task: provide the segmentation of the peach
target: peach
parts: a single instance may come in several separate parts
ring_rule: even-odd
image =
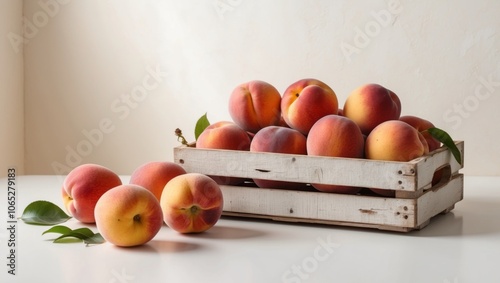
[[[196,142],[196,147],[206,149],[242,150],[247,151],[250,149],[251,140],[249,134],[235,123],[228,121],[220,121],[210,125],[200,134]],[[243,182],[245,179],[220,176],[211,176],[218,184],[225,185],[235,185]]]
[[[250,151],[257,152],[264,152],[281,153],[307,155],[306,146],[306,137],[298,131],[287,127],[275,126],[268,126],[256,133],[250,145]],[[302,183],[278,181],[263,179],[252,179],[258,187],[265,188],[275,188],[296,189],[305,188],[306,184]]]
[[[150,191],[143,187],[131,184],[125,184],[113,188],[104,193],[97,202],[95,208],[95,217],[97,229],[105,240],[117,246],[128,247],[141,245],[150,241],[159,231],[163,224],[163,216],[161,207],[159,201]]]
[[[430,152],[435,150],[441,147],[441,143],[427,132],[425,130],[435,127],[433,123],[427,120],[420,117],[408,115],[404,116],[400,116],[399,120],[407,123],[422,133],[428,144]]]
[[[213,227],[220,218],[222,214],[223,204],[223,197],[222,192],[218,184],[212,179],[204,174],[196,173],[188,173],[175,177],[167,183],[161,197],[160,204],[163,211],[164,222],[171,228],[181,233],[197,233],[205,231]]]
[[[183,174],[187,173],[183,167],[173,162],[163,161],[151,161],[143,164],[134,170],[130,178],[129,183],[141,186],[147,189],[153,193],[158,200],[160,200],[162,192],[165,186],[172,178],[177,176]]]
[[[96,204],[98,200],[104,193],[112,188],[122,184],[122,182],[118,175],[109,169],[103,166],[95,164],[83,164],[73,169],[66,177],[63,183],[62,190],[62,195],[66,210],[76,219],[84,223],[95,223],[94,210]]]
[[[196,142],[196,148],[215,149],[240,150],[249,151],[251,139],[250,138],[247,132],[243,129],[233,122],[227,121],[220,121],[215,123],[208,126],[199,136]]]
[[[281,110],[284,120],[290,127],[296,129],[306,136],[315,122],[324,116],[332,114],[337,114],[338,110],[338,101],[335,92],[325,83],[316,79],[302,79],[290,85],[283,94],[281,101]]]
[[[307,151],[309,156],[326,156],[333,157],[356,158],[364,158],[364,137],[358,125],[348,118],[336,115],[327,115],[316,122],[311,129],[307,138]],[[359,192],[361,188],[341,185],[317,184],[312,184],[313,187],[320,191],[327,192],[353,194]]]
[[[254,80],[238,85],[232,92],[229,99],[229,113],[235,123],[245,130],[254,133],[267,126],[276,125],[280,122],[281,114],[280,106],[281,98],[280,92],[273,86],[266,82],[258,80]]]
[[[350,93],[345,102],[343,109],[343,115],[349,118],[358,124],[363,134],[367,135],[378,125],[383,122],[390,120],[396,120],[400,117],[401,111],[401,103],[399,97],[392,91],[378,84],[366,84],[357,88]]]
[[[365,150],[366,158],[378,160],[397,161],[401,161],[405,162],[424,155],[430,151],[426,140],[420,132],[405,122],[397,120],[391,120],[382,123],[372,130],[368,136],[365,143]],[[371,189],[372,191],[385,196],[393,196],[395,192],[391,190]]]

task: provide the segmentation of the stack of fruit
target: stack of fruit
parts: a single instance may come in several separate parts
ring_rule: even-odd
[[[95,223],[100,233],[104,239],[113,244],[124,247],[141,245],[150,241],[157,234],[164,223],[173,229],[181,233],[196,233],[203,232],[214,226],[221,216],[223,205],[223,197],[219,185],[212,179],[206,175],[195,173],[188,173],[178,164],[166,161],[149,162],[137,168],[133,173],[128,184],[123,184],[118,175],[108,168],[95,164],[86,164],[76,167],[66,176],[62,188],[63,200],[67,211],[76,219],[83,223]]]
[[[240,150],[336,157],[396,161],[408,161],[424,155],[440,147],[442,143],[429,134],[427,130],[435,126],[429,121],[417,116],[401,116],[401,101],[393,91],[378,84],[367,84],[354,89],[348,96],[342,108],[340,108],[337,96],[333,89],[325,83],[316,79],[302,79],[290,85],[282,94],[273,86],[267,82],[256,80],[238,85],[231,94],[229,100],[229,111],[232,121],[219,121],[207,127],[199,136],[196,142],[196,148]],[[335,185],[311,184],[317,191],[354,194],[359,192],[361,188]],[[254,179],[255,184],[260,187],[273,188],[300,188],[304,184],[258,179]],[[234,178],[217,179],[218,184],[236,184],[242,180]],[[395,193],[387,190],[371,189],[376,193],[388,196]]]

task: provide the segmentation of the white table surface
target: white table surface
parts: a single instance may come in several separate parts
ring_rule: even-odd
[[[408,233],[389,232],[367,229],[320,225],[295,224],[258,220],[223,218],[209,231],[195,235],[182,235],[164,226],[154,239],[146,245],[135,248],[118,248],[109,243],[87,247],[82,243],[53,244],[50,240],[54,235],[40,235],[50,227],[29,225],[21,221],[17,223],[16,248],[16,276],[7,275],[8,238],[7,207],[7,179],[0,179],[0,209],[3,215],[0,236],[0,255],[2,259],[0,282],[250,282],[435,282],[439,283],[490,282],[500,282],[500,177],[474,177],[466,176],[464,200],[458,203],[452,212],[432,219],[430,225],[421,230]],[[17,176],[17,214],[21,215],[26,205],[36,200],[49,200],[63,207],[60,191],[63,176]],[[85,226],[73,219],[63,224],[73,228]],[[123,181],[128,182],[128,176],[123,176]],[[96,226],[90,226],[96,232]]]

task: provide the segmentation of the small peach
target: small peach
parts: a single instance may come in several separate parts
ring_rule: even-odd
[[[316,79],[302,79],[290,85],[285,91],[282,96],[281,103],[281,109],[284,120],[290,127],[296,129],[306,136],[315,122],[324,116],[332,114],[337,114],[338,110],[338,101],[335,92],[325,83]]]
[[[147,189],[153,193],[158,200],[160,200],[162,192],[165,186],[172,178],[177,176],[183,174],[187,173],[184,168],[177,164],[173,162],[163,161],[152,161],[144,164],[135,169],[131,175],[129,183],[141,186]]]
[[[205,175],[197,173],[187,173],[176,177],[167,183],[163,192],[160,202],[163,213],[164,222],[171,228],[181,233],[197,233],[205,231],[213,227],[222,215],[223,203],[223,197],[222,192],[218,184],[212,179]]]
[[[281,99],[281,95],[275,87],[266,82],[258,80],[254,80],[239,85],[232,92],[229,99],[229,113],[235,123],[243,129],[250,132],[255,133],[259,130],[267,126],[276,125],[279,123],[281,116],[280,105]]]
[[[76,219],[84,223],[95,223],[94,212],[95,206],[98,200],[104,193],[112,188],[122,184],[122,182],[118,175],[109,169],[103,166],[95,164],[83,164],[73,169],[65,178],[62,188],[62,197],[67,211]]]
[[[250,151],[255,152],[264,152],[281,153],[307,155],[306,142],[306,137],[298,131],[287,127],[275,126],[268,126],[257,132],[252,141],[250,147]],[[259,187],[264,188],[274,188],[297,189],[305,188],[306,184],[302,183],[278,181],[263,179],[254,179],[255,184]]]
[[[364,152],[364,138],[357,124],[348,118],[336,115],[327,115],[316,122],[311,129],[307,138],[307,151],[309,156],[326,156],[333,157],[356,158],[363,158]],[[312,184],[313,187],[320,191],[329,192],[352,194],[359,192],[361,188],[349,186],[321,184]]]
[[[350,93],[345,102],[343,109],[343,115],[349,118],[358,124],[363,134],[368,135],[375,127],[383,122],[390,120],[396,120],[400,117],[401,111],[401,103],[399,97],[392,91],[378,84],[366,84],[357,88]]]

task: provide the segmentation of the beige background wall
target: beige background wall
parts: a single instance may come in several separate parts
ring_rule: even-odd
[[[499,123],[500,89],[500,51],[499,20],[500,1],[410,1],[406,0],[346,1],[225,0],[203,1],[156,1],[42,0],[24,2],[24,12],[29,40],[25,45],[25,166],[27,174],[46,174],[65,173],[78,164],[92,162],[107,166],[121,174],[129,174],[139,165],[150,160],[173,160],[172,148],[179,145],[173,132],[179,126],[192,141],[195,120],[207,111],[210,121],[228,120],[227,101],[230,93],[237,84],[254,79],[267,80],[282,92],[289,84],[306,77],[315,77],[329,84],[337,93],[341,106],[351,90],[362,84],[372,82],[379,83],[395,91],[403,101],[403,114],[417,115],[428,119],[449,132],[454,138],[466,141],[466,173],[472,175],[500,175]]]
[[[0,35],[2,35],[2,40],[0,40],[0,177],[6,176],[8,168],[15,168],[18,174],[22,174],[24,170],[24,118],[23,103],[24,99],[23,92],[23,52],[22,48],[23,44],[12,44],[12,42],[17,42],[22,41],[22,13],[23,5],[22,1],[12,0],[2,0],[0,3]]]

